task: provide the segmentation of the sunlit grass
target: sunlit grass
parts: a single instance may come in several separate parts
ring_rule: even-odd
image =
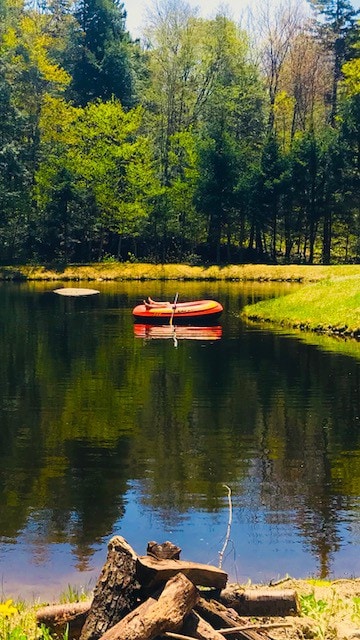
[[[36,621],[35,608],[26,606],[23,602],[15,603],[9,599],[0,603],[0,636],[1,640],[34,640],[43,636],[40,629],[37,626]]]
[[[67,588],[60,594],[59,601],[62,604],[79,602],[88,600],[90,592],[90,586],[88,589],[84,589],[84,587],[79,587],[68,584]]]
[[[253,320],[274,322],[282,325],[320,331],[337,332],[344,335],[360,334],[360,275],[355,276],[329,278],[320,282],[302,287],[292,294],[246,306],[243,310],[243,315]]]
[[[30,280],[94,281],[111,280],[208,280],[231,281],[280,281],[313,282],[332,277],[339,277],[360,276],[360,265],[331,266],[283,265],[257,265],[253,264],[218,266],[194,266],[187,264],[156,264],[148,263],[108,261],[89,265],[72,265],[61,268],[49,268],[40,265],[36,266],[0,267],[0,279],[7,280],[23,279]]]
[[[36,618],[36,612],[40,604],[28,604],[20,600],[15,602],[11,599],[0,601],[0,640],[68,640],[68,629],[66,628],[65,632],[59,635],[53,636],[48,628],[44,624],[38,625]],[[59,602],[63,604],[68,603],[80,602],[89,598],[89,594],[85,592],[83,588],[78,588],[68,584],[67,589],[60,595]]]

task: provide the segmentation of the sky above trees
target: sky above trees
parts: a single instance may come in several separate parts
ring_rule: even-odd
[[[207,18],[211,17],[216,13],[219,8],[227,8],[232,19],[238,21],[241,17],[248,9],[255,10],[259,0],[188,0],[191,7],[198,7],[200,16]],[[125,7],[127,14],[127,18],[126,25],[133,37],[140,37],[146,12],[153,7],[156,0],[124,0]],[[353,0],[352,4],[354,8],[360,8],[360,0]],[[268,0],[270,5],[276,5],[280,4],[281,0]],[[304,6],[308,6],[304,0]]]

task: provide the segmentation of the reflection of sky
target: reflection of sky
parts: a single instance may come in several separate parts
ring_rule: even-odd
[[[223,549],[229,514],[226,501],[224,510],[217,514],[189,511],[171,518],[171,513],[164,514],[160,511],[144,507],[140,483],[134,483],[127,494],[125,514],[115,525],[113,530],[102,543],[93,547],[93,554],[85,571],[76,570],[77,560],[69,543],[48,545],[46,540],[42,541],[38,530],[30,522],[15,544],[0,544],[0,576],[4,595],[53,600],[70,585],[79,589],[93,588],[106,557],[108,541],[112,535],[122,535],[140,556],[145,554],[148,541],[153,540],[160,542],[170,540],[182,549],[181,558],[219,566],[219,552]],[[274,522],[266,508],[234,505],[230,538],[225,551],[222,567],[229,575],[229,580],[244,583],[248,581],[265,583],[286,576],[291,568],[292,576],[300,578],[318,574],[318,561],[310,552],[289,511]],[[331,560],[332,576],[354,577],[360,574],[360,559],[354,542],[359,540],[359,525],[354,512],[351,520],[338,525],[338,535],[341,542],[340,548]],[[21,583],[14,582],[11,575],[20,577]]]

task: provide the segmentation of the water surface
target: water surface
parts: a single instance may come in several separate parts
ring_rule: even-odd
[[[93,586],[106,556],[106,544],[113,534],[123,535],[139,554],[145,553],[148,540],[170,540],[182,548],[182,558],[218,564],[230,514],[226,486],[230,487],[234,519],[222,566],[233,580],[262,582],[286,575],[336,577],[360,575],[360,433],[359,378],[360,344],[244,324],[238,316],[244,303],[290,291],[295,285],[220,283],[142,283],[94,283],[101,295],[84,298],[63,298],[53,293],[51,284],[0,285],[0,386],[0,576],[5,596],[56,597],[68,585]],[[178,290],[181,300],[212,297],[221,301],[225,309],[216,335],[195,334],[189,339],[178,333],[174,338],[136,337],[130,310],[146,296],[172,299]]]

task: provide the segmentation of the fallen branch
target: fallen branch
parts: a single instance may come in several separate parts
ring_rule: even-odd
[[[236,627],[219,629],[218,632],[223,635],[227,635],[248,630],[256,630],[258,631],[278,628],[282,628],[293,627],[293,623],[269,623],[267,624],[261,624],[245,625]]]

